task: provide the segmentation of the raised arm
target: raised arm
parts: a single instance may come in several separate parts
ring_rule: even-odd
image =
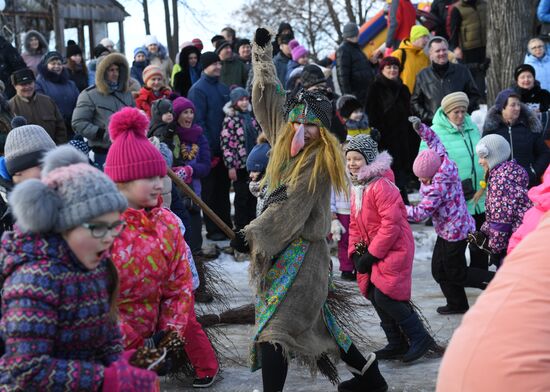
[[[275,67],[273,63],[272,54],[271,34],[265,28],[257,28],[252,48],[252,60],[254,76],[252,86],[252,102],[255,116],[271,145],[275,145],[277,132],[285,122],[283,108],[286,98],[286,93],[281,83],[278,79]]]
[[[421,122],[421,121],[418,117],[411,116],[409,119],[415,131],[420,137],[424,141],[425,141],[428,147],[429,148],[435,151],[442,157],[447,156],[447,152],[444,146],[439,138],[435,132],[429,127]]]

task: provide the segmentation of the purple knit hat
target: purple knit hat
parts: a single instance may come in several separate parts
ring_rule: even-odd
[[[300,45],[297,45],[291,52],[292,56],[292,60],[297,62],[300,57],[306,56],[310,53],[309,52],[304,46]]]
[[[184,97],[177,97],[173,102],[173,106],[174,118],[177,120],[182,112],[189,108],[193,110],[193,112],[197,112],[196,111],[195,107],[192,101]]]
[[[435,151],[430,149],[427,149],[420,152],[415,160],[413,164],[413,171],[416,176],[420,178],[432,178],[435,174],[441,165],[442,161],[440,156]]]

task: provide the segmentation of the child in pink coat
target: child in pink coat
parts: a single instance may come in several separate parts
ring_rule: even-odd
[[[378,143],[367,135],[361,134],[352,138],[346,149],[346,159],[353,186],[351,198],[351,215],[349,245],[348,252],[355,265],[358,275],[357,279],[361,291],[373,304],[381,320],[381,326],[388,339],[388,346],[376,352],[378,359],[392,359],[401,358],[405,363],[419,359],[434,345],[434,341],[427,331],[409,302],[411,297],[412,265],[414,254],[414,240],[407,219],[405,207],[399,190],[394,183],[394,177],[390,167],[392,159],[388,152],[377,153]]]
[[[193,385],[197,387],[207,387],[212,385],[218,371],[218,363],[210,342],[196,319],[192,289],[192,277],[188,260],[186,244],[177,217],[169,210],[162,207],[162,178],[166,175],[167,167],[162,155],[146,137],[148,120],[138,109],[125,108],[111,116],[109,130],[112,143],[108,153],[104,169],[106,174],[115,182],[122,193],[128,200],[129,208],[122,214],[128,228],[113,243],[112,258],[120,277],[119,310],[125,346],[131,348],[143,346],[156,347],[168,331],[176,331],[185,344],[185,350],[195,370],[196,378]]]

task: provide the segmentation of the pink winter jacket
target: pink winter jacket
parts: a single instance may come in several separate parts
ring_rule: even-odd
[[[382,152],[377,157],[374,162],[362,169],[358,176],[358,180],[362,181],[366,185],[354,185],[351,200],[351,220],[349,230],[349,255],[355,252],[355,244],[362,241],[367,244],[369,253],[381,260],[373,265],[371,274],[358,274],[358,284],[363,295],[367,295],[369,280],[381,291],[392,299],[403,301],[411,300],[412,266],[414,254],[414,242],[411,229],[407,221],[406,211],[399,191],[393,182],[394,178],[393,173],[390,168],[391,156],[386,152]]]
[[[507,254],[510,254],[517,245],[522,241],[525,236],[535,229],[544,213],[550,210],[550,165],[546,170],[543,177],[543,183],[535,187],[531,188],[528,192],[529,199],[533,202],[534,206],[525,213],[521,226],[512,234],[508,245]]]
[[[550,279],[549,247],[548,242],[550,235],[550,213],[546,213],[535,230],[527,236],[508,257],[485,291],[480,296],[464,317],[461,324],[456,330],[445,352],[438,374],[437,391],[448,392],[482,391],[487,392],[543,392],[550,391],[550,325],[550,297],[548,293],[548,283]]]

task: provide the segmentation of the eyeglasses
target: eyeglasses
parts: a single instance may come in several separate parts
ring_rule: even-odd
[[[89,230],[90,230],[92,237],[99,239],[104,238],[109,232],[112,237],[116,237],[120,235],[126,226],[126,223],[123,221],[116,221],[110,225],[103,223],[83,223],[81,226]]]
[[[534,46],[529,49],[532,50],[543,49],[544,47],[544,45],[537,45],[539,46]]]

